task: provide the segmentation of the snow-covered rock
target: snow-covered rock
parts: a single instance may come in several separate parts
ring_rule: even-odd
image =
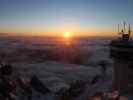
[[[28,64],[29,63],[25,64],[14,64],[14,66],[17,71],[20,75],[20,77],[28,79],[29,77],[29,79],[34,75],[36,75],[45,85],[49,90],[55,93],[59,91],[61,89],[69,89],[70,87],[70,85],[69,84],[74,81],[78,81],[77,80],[89,82],[90,81],[95,77],[93,76],[100,75],[100,71],[96,68],[90,67],[81,66],[70,64],[66,64],[54,62],[46,62],[44,63]]]

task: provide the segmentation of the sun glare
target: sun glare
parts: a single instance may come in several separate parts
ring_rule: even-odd
[[[69,38],[70,37],[70,33],[68,32],[64,32],[64,36],[65,38]]]

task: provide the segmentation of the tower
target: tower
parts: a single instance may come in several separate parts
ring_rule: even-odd
[[[121,39],[113,40],[110,45],[110,55],[112,58],[114,62],[114,85],[113,83],[115,90],[116,88],[119,92],[123,93],[128,92],[133,93],[133,41],[129,40],[130,34],[131,34],[130,23],[129,25],[129,29],[127,34],[125,34],[123,33]],[[124,26],[124,27],[123,31],[124,33],[126,29],[125,28],[125,23]]]
[[[131,28],[129,23],[128,32],[130,38],[131,32]]]

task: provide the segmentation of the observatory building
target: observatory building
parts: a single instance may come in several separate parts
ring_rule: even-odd
[[[122,30],[121,31],[120,33],[119,30],[119,24],[118,27],[118,31],[121,36],[120,38],[112,41],[110,45],[110,55],[114,62],[114,88],[120,92],[121,93],[133,93],[133,42],[130,38],[131,31],[130,26],[130,24],[129,24],[127,33],[126,31],[126,24],[124,21],[124,26]]]

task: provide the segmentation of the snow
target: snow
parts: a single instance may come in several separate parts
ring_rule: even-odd
[[[89,65],[81,65],[69,64],[53,61],[46,61],[41,63],[35,62],[17,62],[13,63],[14,68],[16,71],[18,76],[27,81],[29,81],[32,76],[35,75],[43,82],[43,84],[52,92],[45,95],[43,95],[37,92],[33,89],[33,100],[55,100],[56,96],[55,93],[56,93],[61,90],[67,90],[70,88],[70,84],[78,80],[81,81],[85,82],[87,83],[85,91],[77,98],[74,99],[79,100],[87,100],[87,97],[93,95],[95,92],[100,91],[108,91],[108,89],[110,89],[112,85],[112,72],[113,74],[112,65],[112,61],[109,57],[109,49],[107,45],[108,41],[94,39],[90,40],[89,39],[84,41],[83,42],[79,40],[78,42],[81,42],[78,44],[86,44],[82,47],[82,45],[78,45],[80,49],[81,47],[87,50],[89,52],[91,52],[91,57],[89,58],[87,64]],[[28,40],[17,40],[14,42],[12,42],[12,38],[11,40],[1,40],[6,42],[0,42],[0,46],[2,50],[8,52],[8,53],[15,52],[16,49],[21,49],[21,48],[25,50],[24,48],[36,49],[42,49],[43,44],[51,43],[51,44],[55,43],[55,42],[47,40],[44,42],[43,43],[44,40],[43,39],[34,41],[34,39]],[[108,62],[107,69],[107,76],[105,80],[99,79],[97,83],[92,85],[92,84],[89,83],[93,80],[94,77],[98,75],[101,76],[102,73],[101,72],[100,66],[97,64],[101,61],[103,61],[103,60]],[[24,53],[18,52],[21,54],[20,57],[20,58],[25,60],[26,58]],[[12,59],[15,58],[16,54],[13,54],[11,57]],[[39,44],[41,45],[40,48],[39,48]],[[21,99],[23,98],[19,99],[17,100],[23,100]],[[94,64],[95,66],[95,67],[93,66]]]
[[[34,75],[36,75],[50,90],[54,93],[58,92],[59,90],[63,88],[68,89],[70,87],[69,84],[70,83],[77,80],[87,81],[91,81],[92,80],[94,76],[99,75],[100,75],[100,71],[96,68],[81,66],[69,64],[66,64],[54,62],[44,62],[46,63],[26,64],[14,64],[15,68],[20,75],[21,77],[25,78],[29,78],[29,79]]]

